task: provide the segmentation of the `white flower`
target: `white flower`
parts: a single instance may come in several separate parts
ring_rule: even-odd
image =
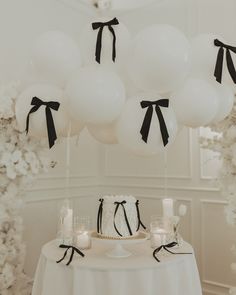
[[[0,244],[0,268],[3,266],[6,261],[7,257],[7,246],[3,244]]]
[[[26,295],[30,294],[29,281],[23,272],[25,253],[25,247],[22,240],[23,228],[23,224],[22,219],[19,215],[19,211],[23,206],[23,201],[19,198],[22,192],[33,180],[35,175],[48,169],[50,162],[44,150],[43,141],[27,137],[25,132],[19,133],[14,112],[14,107],[15,99],[18,94],[15,85],[0,86],[0,179],[0,295],[14,295],[12,294]]]
[[[1,273],[0,274],[0,284],[1,288],[6,289],[10,288],[13,284],[15,280],[14,272],[14,268],[8,263],[6,263],[3,268]]]
[[[179,207],[178,212],[179,210],[179,216],[185,216],[187,212],[187,206],[183,204],[182,203]]]
[[[16,172],[13,165],[11,166],[7,166],[6,170],[7,168],[7,175],[11,180],[12,178],[12,180],[16,178]]]
[[[18,174],[25,175],[27,175],[28,165],[21,157],[18,162],[15,166],[15,170],[16,170]]]
[[[1,158],[0,160],[0,164],[6,166],[7,166],[12,164],[11,153],[7,151],[3,153]]]

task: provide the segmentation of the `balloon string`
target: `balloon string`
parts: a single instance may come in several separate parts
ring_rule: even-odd
[[[71,127],[71,121],[69,124],[68,133],[67,131],[66,146],[66,182],[65,186],[66,194],[66,198],[69,198],[70,194],[69,192],[70,176],[70,143]]]
[[[164,197],[167,197],[168,193],[167,184],[167,152],[165,149],[164,154]]]

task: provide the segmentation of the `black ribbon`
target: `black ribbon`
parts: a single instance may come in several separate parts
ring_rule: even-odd
[[[171,243],[164,245],[159,246],[158,248],[153,251],[153,257],[159,262],[161,261],[157,258],[156,253],[157,255],[159,251],[160,252],[161,249],[163,249],[172,254],[178,255],[178,254],[182,255],[180,254],[193,254],[191,253],[177,253],[173,252],[170,250],[168,249],[173,247],[177,245],[179,245],[175,242],[171,242]]]
[[[97,216],[97,232],[102,234],[102,223],[103,207],[103,203],[104,199],[99,199],[100,203]]]
[[[27,116],[26,123],[26,133],[28,133],[29,129],[29,120],[30,114],[36,112],[42,105],[46,106],[45,110],[47,127],[48,138],[49,144],[49,148],[50,148],[54,145],[55,141],[57,138],[54,122],[53,117],[51,111],[51,109],[58,111],[60,104],[61,103],[53,101],[45,102],[43,101],[37,97],[33,97],[31,103],[33,106],[29,112]]]
[[[140,226],[142,226],[145,230],[146,228],[146,226],[142,223],[140,215],[139,206],[139,200],[137,200],[135,204],[136,205],[137,213],[138,222],[137,231],[139,230]]]
[[[94,31],[95,30],[99,29],[97,36],[95,58],[98,63],[100,63],[101,56],[102,42],[102,35],[104,27],[107,26],[113,37],[113,41],[112,58],[113,62],[115,62],[116,56],[116,37],[115,32],[112,26],[114,25],[118,25],[119,23],[120,22],[116,19],[118,18],[113,18],[113,19],[107,22],[96,22],[92,23],[92,27]]]
[[[83,253],[77,248],[73,246],[67,245],[63,245],[63,244],[58,247],[66,249],[63,256],[60,260],[56,261],[58,263],[62,262],[65,258],[66,257],[69,250],[70,249],[72,250],[71,253],[69,260],[66,265],[68,266],[72,262],[75,252],[79,254],[79,255],[83,257],[85,256],[84,253]]]
[[[118,230],[116,226],[116,224],[115,220],[117,212],[120,206],[122,206],[123,210],[126,223],[128,230],[130,235],[132,235],[132,231],[130,226],[126,212],[124,204],[126,204],[126,201],[125,200],[121,202],[114,202],[115,205],[116,203],[116,207],[114,213],[114,227],[119,236],[123,237],[122,236],[122,235]]]
[[[160,107],[164,107],[168,108],[169,104],[169,100],[167,99],[159,99],[161,100],[153,101],[141,101],[140,104],[142,108],[147,108],[147,109],[142,125],[140,132],[142,136],[142,140],[147,143],[147,141],[150,129],[152,119],[153,111],[153,107],[155,104],[155,109],[157,117],[158,117],[160,128],[161,133],[164,146],[166,146],[168,142],[169,135],[162,112],[160,108]]]
[[[219,47],[215,68],[214,75],[216,79],[217,82],[221,83],[222,79],[223,64],[224,56],[224,49],[226,49],[226,62],[229,73],[234,83],[236,84],[236,72],[235,68],[231,55],[231,51],[235,53],[236,53],[236,47],[235,47],[225,44],[217,39],[214,40],[214,45],[218,47]]]

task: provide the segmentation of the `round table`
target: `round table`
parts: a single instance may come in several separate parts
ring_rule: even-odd
[[[197,266],[192,247],[185,242],[180,248],[171,250],[177,252],[192,252],[193,254],[185,255],[160,254],[159,257],[161,261],[159,264],[153,257],[149,239],[141,244],[130,244],[125,247],[132,252],[132,256],[125,258],[112,258],[105,256],[109,246],[93,240],[92,248],[88,250],[84,250],[85,257],[82,257],[75,253],[72,263],[66,267],[70,254],[69,249],[66,259],[62,262],[58,264],[55,262],[63,256],[65,250],[58,248],[56,241],[52,241],[43,246],[41,255],[38,263],[33,288],[32,295],[135,295],[202,295],[202,293]]]

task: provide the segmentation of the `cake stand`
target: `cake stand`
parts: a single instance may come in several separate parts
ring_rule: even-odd
[[[114,246],[109,252],[105,252],[108,257],[117,258],[123,258],[128,257],[132,255],[132,253],[123,247],[124,245],[141,243],[145,242],[148,238],[148,233],[144,232],[139,232],[137,236],[129,238],[118,239],[112,238],[108,238],[102,237],[97,234],[95,231],[91,233],[91,238],[96,241],[103,244],[106,244]]]

